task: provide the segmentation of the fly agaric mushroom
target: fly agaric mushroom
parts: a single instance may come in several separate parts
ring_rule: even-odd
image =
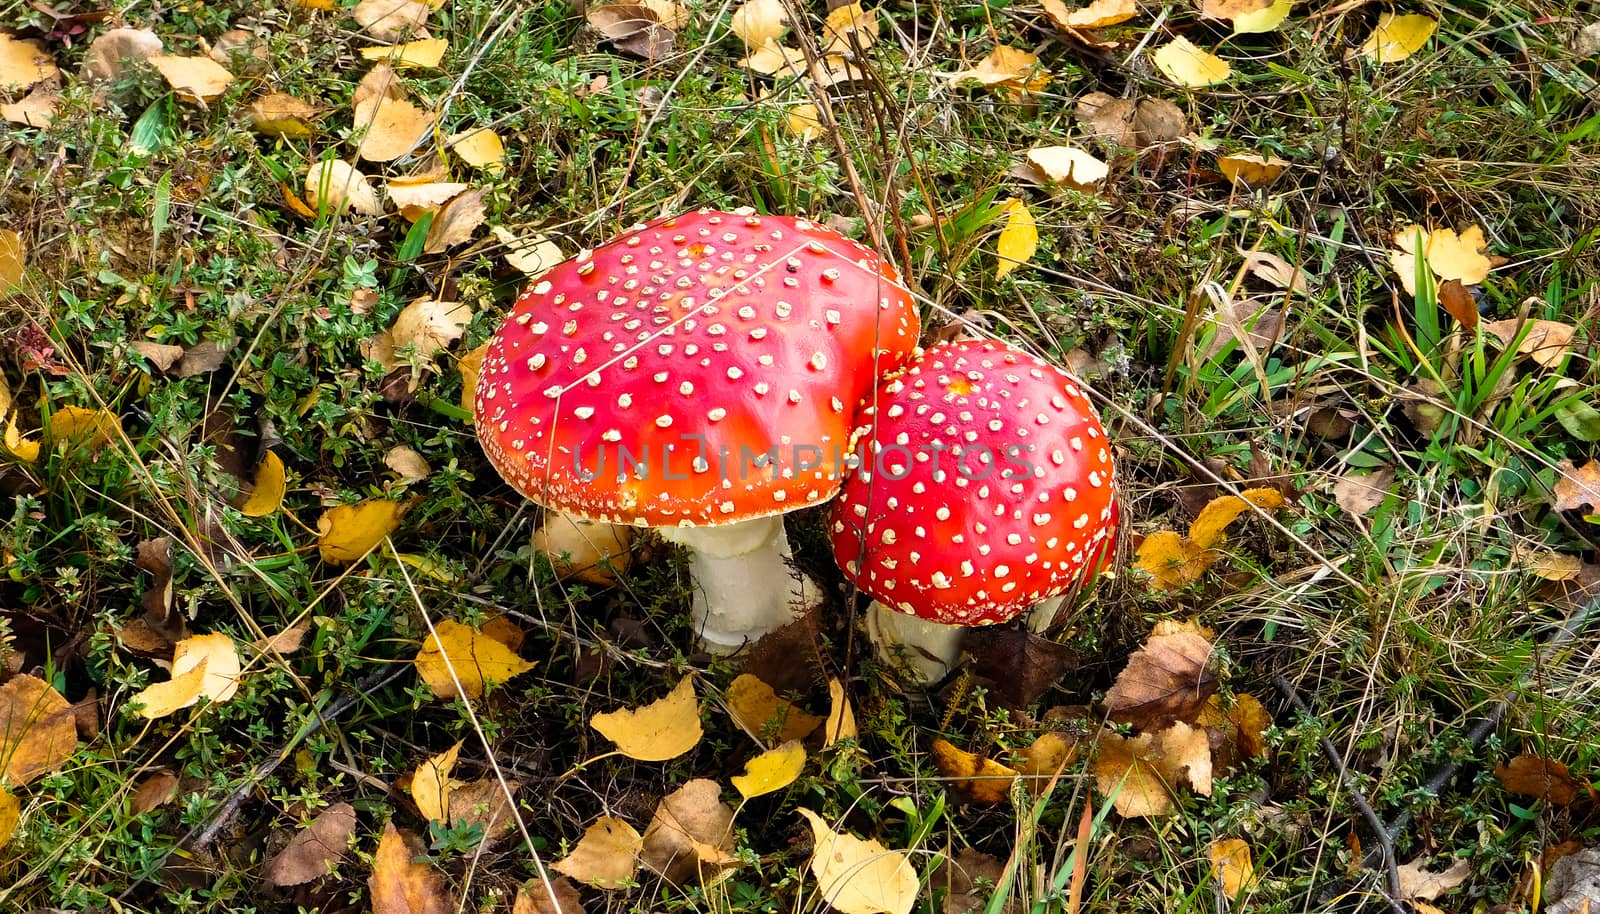
[[[958,657],[964,628],[1003,622],[1090,579],[1106,556],[1116,523],[1115,476],[1108,439],[1080,384],[1069,374],[1019,350],[994,342],[967,340],[933,346],[880,385],[861,410],[852,454],[860,463],[832,507],[831,542],[844,573],[874,600],[868,616],[869,631],[880,652],[891,660],[903,645],[908,671],[928,683],[943,677]]]
[[[854,406],[882,375],[914,353],[919,325],[913,301],[892,267],[863,245],[804,219],[702,210],[641,226],[553,268],[525,290],[488,346],[475,393],[476,426],[486,455],[502,476],[530,500],[579,518],[658,528],[664,537],[690,549],[696,626],[707,649],[727,652],[789,622],[807,599],[802,581],[791,571],[782,513],[828,501],[839,488]]]

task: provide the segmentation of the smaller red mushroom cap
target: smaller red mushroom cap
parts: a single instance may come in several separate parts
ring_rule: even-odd
[[[988,341],[959,341],[929,348],[881,386],[862,406],[852,455],[861,462],[832,508],[832,543],[842,569],[862,590],[887,607],[945,624],[980,625],[1006,621],[1039,601],[1064,592],[1089,575],[1106,554],[1116,523],[1115,475],[1110,442],[1080,383],[1068,373],[1020,350]]]
[[[700,210],[645,224],[557,266],[529,286],[490,342],[479,375],[474,409],[479,439],[489,460],[509,483],[536,502],[582,518],[654,526],[717,525],[768,516],[826,501],[840,485],[854,406],[883,374],[914,353],[919,326],[913,300],[893,268],[867,247],[805,219]]]

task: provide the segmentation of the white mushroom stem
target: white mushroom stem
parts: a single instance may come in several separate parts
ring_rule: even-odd
[[[728,654],[791,622],[817,605],[819,597],[815,586],[791,565],[792,554],[781,515],[728,525],[656,528],[663,538],[689,550],[695,624],[703,647],[714,654]]]
[[[932,622],[913,615],[892,610],[875,601],[868,607],[866,619],[868,635],[881,661],[900,671],[904,679],[920,685],[929,685],[942,679],[954,668],[960,656],[963,639],[968,627]]]

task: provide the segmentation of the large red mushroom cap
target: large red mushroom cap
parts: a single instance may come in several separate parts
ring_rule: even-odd
[[[525,291],[489,344],[476,390],[475,419],[484,451],[505,480],[535,502],[587,519],[655,526],[713,525],[768,516],[828,500],[838,488],[855,405],[879,377],[912,354],[920,327],[912,299],[893,267],[863,245],[804,219],[702,210],[643,225],[553,268]]]
[[[932,347],[882,384],[863,406],[853,454],[862,462],[832,507],[832,542],[845,575],[883,606],[943,624],[980,625],[1006,621],[1042,600],[1070,589],[1102,558],[1115,524],[1115,474],[1109,441],[1080,383],[1066,372],[1022,351],[988,341],[960,341]]]

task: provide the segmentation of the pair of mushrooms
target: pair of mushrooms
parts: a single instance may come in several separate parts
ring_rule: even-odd
[[[1117,517],[1110,446],[1085,394],[1069,375],[1025,353],[991,342],[964,341],[918,350],[919,322],[910,292],[876,252],[806,219],[702,210],[639,226],[552,269],[525,291],[491,341],[480,372],[474,409],[481,443],[493,466],[520,493],[556,512],[613,524],[651,527],[689,551],[696,627],[704,647],[724,654],[779,628],[816,602],[811,586],[792,570],[782,513],[831,501],[834,550],[846,575],[875,600],[868,623],[882,651],[904,645],[910,673],[931,682],[957,658],[961,627],[1003,621],[1086,580],[1110,552]]]

